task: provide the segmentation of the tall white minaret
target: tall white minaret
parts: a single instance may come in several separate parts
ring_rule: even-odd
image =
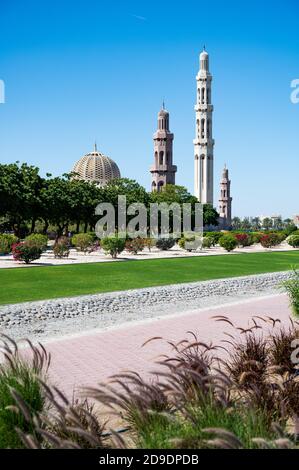
[[[196,77],[197,83],[197,102],[195,106],[196,116],[196,135],[194,141],[194,156],[195,160],[194,175],[194,194],[202,204],[209,204],[213,205],[213,156],[214,142],[212,132],[212,119],[213,107],[211,103],[211,88],[212,76],[209,71],[209,56],[204,47],[203,51],[200,55],[200,69]]]

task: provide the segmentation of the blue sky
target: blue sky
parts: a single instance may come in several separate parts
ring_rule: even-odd
[[[156,128],[156,118],[163,99],[170,114],[170,126],[175,135],[174,160],[178,167],[177,182],[193,191],[193,140],[195,132],[194,106],[196,97],[195,77],[198,69],[198,57],[204,43],[210,55],[210,67],[214,77],[213,88],[215,153],[215,200],[218,200],[218,184],[223,164],[227,162],[232,180],[233,214],[241,216],[280,213],[285,217],[299,213],[298,191],[299,149],[298,143],[299,105],[290,103],[291,81],[299,77],[299,0],[271,1],[183,1],[119,1],[109,2],[90,0],[0,1],[0,77],[6,84],[6,104],[0,104],[0,162],[24,161],[38,166],[43,174],[50,173],[57,175],[70,171],[74,162],[91,149],[96,138],[99,149],[117,162],[123,175],[137,180],[150,189],[149,167],[153,159],[152,135]]]

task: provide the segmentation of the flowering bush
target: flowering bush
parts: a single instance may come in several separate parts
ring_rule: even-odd
[[[9,234],[0,234],[0,254],[9,254],[11,251],[13,244],[17,243],[18,239],[15,235]]]
[[[130,253],[136,254],[139,252],[143,251],[145,245],[144,240],[138,237],[136,238],[127,240],[125,246],[126,251],[127,251]]]
[[[70,249],[69,248],[69,239],[66,237],[60,237],[55,243],[53,249],[55,259],[56,258],[65,258],[69,256]]]
[[[280,238],[277,234],[273,233],[269,233],[271,234],[264,235],[260,240],[261,245],[265,248],[271,248],[280,244],[281,243],[281,239]]]
[[[238,233],[234,235],[237,241],[239,247],[240,246],[245,247],[249,246],[253,244],[253,241],[250,235],[245,233]]]
[[[230,252],[234,250],[237,247],[238,243],[236,239],[233,235],[229,234],[226,234],[221,237],[219,241],[220,246],[226,250],[226,251]]]
[[[12,250],[13,258],[17,261],[23,261],[27,264],[37,259],[39,259],[42,253],[42,249],[36,245],[31,242],[27,242],[25,241],[23,242],[17,243],[12,246]]]

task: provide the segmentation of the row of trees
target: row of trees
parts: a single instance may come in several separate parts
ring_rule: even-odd
[[[234,217],[232,220],[232,228],[235,230],[256,231],[262,230],[278,230],[293,229],[294,227],[293,220],[289,219],[282,220],[281,216],[274,219],[268,218],[259,219],[259,217],[255,217],[251,218],[245,217],[243,220],[238,217]]]
[[[98,218],[95,214],[95,207],[101,202],[111,202],[117,210],[118,195],[126,195],[128,205],[135,202],[144,203],[148,209],[151,202],[165,202],[169,203],[176,202],[182,204],[188,202],[194,205],[197,200],[182,186],[168,185],[162,193],[149,193],[140,185],[136,181],[124,178],[111,181],[108,185],[102,188],[98,187],[94,184],[80,180],[73,179],[71,174],[65,174],[60,177],[53,177],[49,174],[44,178],[40,175],[38,167],[17,163],[0,165],[0,232],[13,231],[19,238],[28,232],[33,234],[38,224],[43,233],[47,233],[50,227],[54,227],[58,237],[72,229],[78,233],[81,228],[84,232],[94,229]],[[204,205],[204,225],[217,225],[218,214],[212,206]]]

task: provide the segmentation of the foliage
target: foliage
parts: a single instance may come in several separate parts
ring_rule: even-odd
[[[208,248],[208,249],[212,247],[213,245],[213,238],[208,236],[207,236],[203,238],[202,245],[203,248]]]
[[[276,246],[280,244],[281,242],[281,240],[279,236],[275,233],[270,233],[261,237],[260,241],[261,245],[265,248],[271,248]]]
[[[143,240],[144,246],[148,248],[148,251],[151,251],[152,248],[156,246],[156,240],[154,238],[148,237],[149,238],[144,238]]]
[[[104,448],[181,449],[223,448],[230,449],[276,448],[298,448],[296,441],[296,423],[299,410],[298,396],[299,382],[290,361],[290,342],[299,336],[298,323],[291,322],[288,329],[282,329],[274,318],[252,318],[246,330],[234,325],[228,317],[218,316],[213,319],[230,324],[230,347],[224,355],[218,356],[216,346],[202,342],[190,331],[188,337],[176,344],[172,344],[172,353],[158,358],[159,370],[153,369],[152,378],[143,378],[134,371],[125,371],[110,378],[109,383],[87,388],[80,394],[94,402],[99,409],[105,408],[107,419],[111,416],[127,430],[120,435],[113,430],[109,440],[103,438],[103,423],[89,406],[86,412],[82,406],[72,406],[60,391],[62,405],[56,403],[51,389],[47,387],[47,397],[56,411],[53,418],[45,413],[39,416],[32,434],[26,438],[25,433],[20,433],[29,448],[47,447],[56,448]],[[265,337],[256,330],[262,328],[261,322],[267,324]],[[148,340],[144,345],[159,338],[155,337]]]
[[[226,251],[230,252],[234,250],[237,247],[238,243],[236,239],[233,235],[229,234],[226,234],[221,237],[219,241],[220,246],[226,250]]]
[[[163,251],[167,251],[171,249],[175,244],[175,240],[172,238],[166,238],[160,237],[156,242],[156,244],[157,248]]]
[[[136,254],[139,252],[143,251],[145,244],[144,245],[144,240],[138,237],[133,239],[128,239],[125,244],[125,249],[130,253]]]
[[[289,245],[295,248],[299,248],[299,234],[297,235],[292,235],[289,237],[288,237],[287,241]]]
[[[20,437],[19,431],[25,434],[32,434],[36,436],[33,421],[34,416],[41,412],[46,411],[45,397],[39,379],[45,380],[50,361],[50,357],[42,347],[34,347],[29,341],[28,344],[31,350],[31,359],[27,362],[21,358],[17,344],[13,341],[3,336],[2,341],[1,349],[5,349],[6,356],[4,361],[0,363],[0,448],[21,448],[25,446]]]
[[[237,241],[239,247],[240,246],[245,247],[249,246],[253,244],[253,240],[250,234],[244,233],[237,233],[234,235]]]
[[[77,250],[82,252],[85,254],[90,250],[93,244],[93,237],[88,233],[81,233],[74,235],[71,240],[72,244],[76,247]]]
[[[204,237],[208,237],[211,241],[211,246],[216,246],[218,244],[220,239],[223,235],[223,233],[221,232],[204,232]]]
[[[47,235],[45,235],[37,233],[33,233],[33,234],[28,235],[25,240],[25,241],[29,242],[33,245],[37,246],[39,248],[44,251],[47,247],[48,239]]]
[[[17,237],[11,234],[0,234],[0,255],[3,254],[9,254],[11,251],[13,245],[17,243],[18,239]]]
[[[70,242],[68,238],[63,236],[56,240],[54,245],[53,247],[54,257],[57,258],[66,258],[69,256],[70,250]]]
[[[203,222],[204,226],[217,226],[218,224],[219,214],[212,206],[208,204],[204,204],[203,209]]]
[[[125,246],[125,239],[116,237],[115,235],[114,237],[107,237],[102,239],[101,242],[101,246],[105,252],[106,254],[110,254],[112,258],[117,258],[118,255],[124,250]]]
[[[31,262],[40,258],[42,253],[42,249],[30,241],[25,242],[27,241],[23,242],[17,243],[12,246],[12,252],[14,260],[19,261],[24,261],[27,265]]]
[[[293,312],[296,316],[299,316],[299,272],[298,270],[294,270],[294,274],[293,278],[284,282],[283,285],[285,289],[288,294]]]

